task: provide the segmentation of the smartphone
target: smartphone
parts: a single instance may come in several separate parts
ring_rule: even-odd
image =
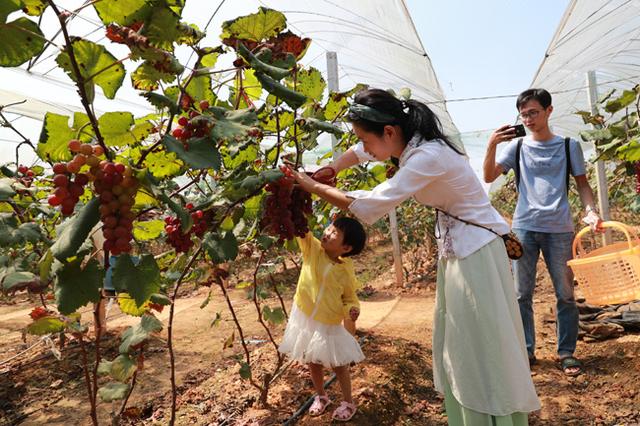
[[[526,136],[526,134],[525,129],[523,124],[519,124],[517,125],[511,126],[511,129],[513,129],[515,133],[515,136],[513,137],[522,137]]]

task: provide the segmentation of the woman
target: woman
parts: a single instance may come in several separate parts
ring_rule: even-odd
[[[330,165],[330,173],[370,160],[398,159],[399,169],[393,177],[369,191],[356,191],[347,193],[314,180],[303,173],[295,173],[295,178],[304,189],[353,214],[364,222],[372,224],[409,197],[439,210],[436,228],[440,258],[438,264],[437,287],[433,337],[434,381],[437,390],[445,395],[445,405],[450,425],[527,425],[527,412],[538,410],[540,406],[530,374],[521,320],[516,300],[509,262],[502,238],[480,226],[487,227],[501,235],[509,231],[508,225],[493,207],[464,155],[442,132],[439,120],[427,106],[415,100],[401,101],[382,89],[368,89],[357,94],[347,116],[356,135],[361,141]]]

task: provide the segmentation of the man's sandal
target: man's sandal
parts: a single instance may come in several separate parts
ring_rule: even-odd
[[[331,400],[325,395],[316,395],[313,402],[308,411],[310,415],[314,417],[323,414],[327,406],[331,404]]]
[[[342,401],[339,407],[334,411],[332,416],[333,420],[342,422],[346,422],[352,419],[355,414],[357,410],[357,406],[353,404],[346,401]]]
[[[580,375],[583,371],[583,367],[581,362],[572,356],[561,358],[560,363],[561,368],[565,375],[572,377]]]

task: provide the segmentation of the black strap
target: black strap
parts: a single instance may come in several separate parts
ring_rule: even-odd
[[[515,174],[516,191],[519,191],[520,175],[520,159],[523,139],[521,138],[520,138],[517,143],[514,174]]]
[[[566,137],[564,143],[565,141],[565,155],[567,164],[566,171],[566,186],[567,194],[569,193],[570,179],[570,177],[573,173],[570,157],[570,138]]]
[[[565,148],[566,168],[566,187],[567,193],[569,192],[570,182],[570,177],[573,173],[570,156],[570,138],[566,137],[564,141]],[[515,157],[515,166],[514,171],[516,187],[516,190],[519,191],[520,175],[520,161],[522,146],[523,139],[522,138],[518,140],[517,145]]]

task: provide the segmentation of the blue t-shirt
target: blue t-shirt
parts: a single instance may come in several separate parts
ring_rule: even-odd
[[[512,227],[538,232],[555,233],[572,232],[574,228],[567,196],[566,185],[566,168],[567,164],[564,137],[554,136],[552,140],[541,142],[524,137],[520,157],[520,178],[519,195],[513,220]],[[576,140],[570,139],[570,157],[573,177],[586,174],[582,148]],[[517,146],[517,140],[513,140],[498,154],[496,162],[502,166],[505,173],[515,168],[515,162]]]

